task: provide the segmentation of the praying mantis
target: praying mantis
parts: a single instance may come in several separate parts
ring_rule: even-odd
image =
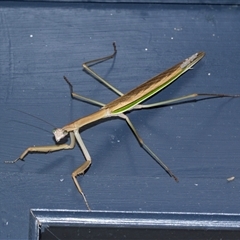
[[[101,107],[98,111],[84,117],[78,119],[68,124],[61,128],[54,129],[53,132],[56,142],[59,142],[62,138],[70,137],[70,144],[60,144],[45,146],[37,146],[29,147],[16,159],[12,161],[5,161],[5,163],[15,163],[19,160],[24,160],[24,159],[28,153],[40,152],[45,153],[63,150],[74,149],[76,142],[77,142],[86,160],[82,165],[72,172],[72,178],[79,192],[82,196],[88,210],[91,210],[88,201],[77,180],[77,176],[84,173],[90,166],[92,161],[89,153],[80,135],[79,130],[84,126],[102,119],[107,118],[117,117],[125,120],[135,136],[140,145],[176,182],[179,182],[177,178],[167,166],[144,142],[140,136],[129,118],[125,113],[134,110],[157,107],[178,102],[188,99],[195,99],[198,97],[208,97],[212,98],[221,97],[240,97],[240,95],[217,94],[205,93],[195,93],[180,97],[160,102],[149,104],[140,104],[143,102],[165,88],[183,74],[204,57],[205,53],[201,52],[196,53],[172,67],[159,74],[125,94],[124,94],[102,78],[89,67],[93,65],[115,57],[117,53],[116,44],[113,43],[114,52],[111,55],[93,60],[83,63],[83,69],[85,70],[100,82],[119,96],[119,97],[107,104],[105,104],[78,94],[73,91],[73,87],[70,81],[64,75],[64,79],[67,83],[69,85],[71,97]]]

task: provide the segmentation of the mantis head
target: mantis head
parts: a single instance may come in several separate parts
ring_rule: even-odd
[[[60,128],[56,128],[58,129],[54,129],[53,132],[56,142],[58,142],[67,135],[68,135],[68,132],[67,131]]]

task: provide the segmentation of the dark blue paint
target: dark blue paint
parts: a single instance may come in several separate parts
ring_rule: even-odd
[[[114,99],[116,95],[81,71],[81,64],[85,61],[104,56],[112,53],[112,42],[116,40],[118,51],[116,59],[94,66],[95,70],[120,90],[126,92],[156,74],[168,68],[198,51],[205,51],[207,55],[204,59],[172,85],[149,101],[154,102],[196,92],[224,93],[235,94],[240,93],[239,75],[240,29],[239,25],[240,15],[239,8],[232,6],[137,4],[117,4],[29,3],[1,2],[0,7],[0,73],[0,102],[1,116],[0,161],[1,222],[0,239],[27,238],[29,223],[29,210],[33,208],[86,210],[85,206],[71,179],[71,172],[83,162],[84,158],[77,147],[73,150],[49,154],[30,154],[25,161],[12,165],[6,165],[2,161],[16,159],[27,146],[53,144],[52,127],[21,113],[8,109],[16,108],[40,117],[60,127],[71,121],[97,110],[97,107],[71,99],[68,87],[61,77],[65,74],[73,83],[75,91],[87,96],[106,103]],[[240,183],[239,179],[240,133],[240,99],[219,99],[213,100],[156,109],[136,111],[129,115],[142,137],[157,155],[167,164],[180,180],[177,185],[140,147],[126,124],[120,120],[112,120],[100,124],[86,130],[82,134],[93,160],[93,164],[85,176],[78,178],[92,208],[98,210],[185,212],[230,213],[239,213]],[[228,183],[226,179],[231,176],[237,177],[233,182]]]

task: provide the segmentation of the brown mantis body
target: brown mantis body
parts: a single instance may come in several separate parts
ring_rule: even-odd
[[[100,106],[100,110],[82,118],[76,120],[68,124],[61,128],[56,129],[53,131],[56,141],[58,142],[63,138],[69,135],[70,137],[70,144],[65,144],[45,146],[36,146],[27,148],[15,161],[6,161],[6,163],[14,163],[19,160],[23,160],[28,153],[37,152],[51,152],[70,149],[74,148],[77,139],[77,141],[82,151],[86,161],[73,172],[72,175],[73,180],[78,190],[82,195],[88,209],[90,210],[90,208],[86,198],[77,180],[77,176],[84,173],[91,165],[91,157],[79,133],[80,128],[104,118],[117,117],[124,119],[132,130],[139,143],[153,159],[157,161],[166,172],[178,182],[177,178],[171,171],[143,141],[130,120],[125,114],[125,112],[138,109],[155,107],[172,103],[187,99],[194,98],[199,96],[216,97],[239,97],[239,95],[213,94],[202,94],[196,93],[166,101],[150,104],[142,105],[141,103],[166,87],[174,81],[181,75],[188,70],[200,60],[205,54],[204,52],[199,52],[154,77],[132,90],[125,94],[122,93],[95,73],[89,66],[109,59],[114,57],[117,52],[115,43],[113,43],[114,48],[114,52],[112,55],[102,58],[90,61],[83,64],[83,68],[102,83],[120,96],[108,104],[104,104],[99,102],[82,96],[73,92],[73,87],[69,81],[65,76],[64,78],[69,85],[72,97]]]

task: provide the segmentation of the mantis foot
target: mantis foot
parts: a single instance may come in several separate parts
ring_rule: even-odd
[[[17,162],[18,160],[22,160],[23,162],[23,159],[19,158],[16,159],[12,161],[4,161],[4,163],[8,164],[12,164]]]

